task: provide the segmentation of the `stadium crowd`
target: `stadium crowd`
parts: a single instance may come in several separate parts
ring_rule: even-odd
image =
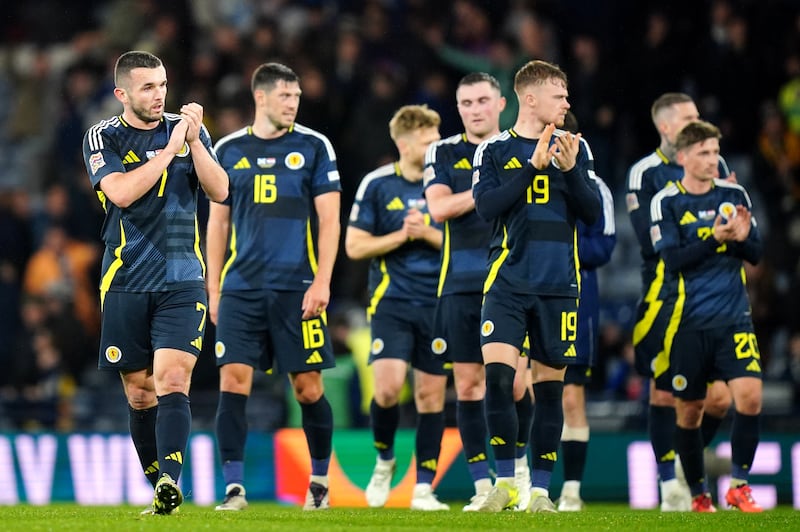
[[[612,261],[601,273],[603,312],[600,365],[590,389],[596,397],[643,401],[640,381],[630,375],[632,311],[639,293],[638,253],[625,211],[624,188],[627,167],[658,144],[648,111],[653,100],[666,90],[691,93],[703,117],[722,129],[722,154],[753,196],[766,245],[764,260],[747,271],[754,321],[761,348],[767,390],[791,390],[792,411],[800,410],[800,10],[793,0],[723,0],[662,2],[569,0],[455,0],[441,3],[421,0],[162,0],[32,0],[8,4],[0,26],[0,223],[0,363],[0,398],[3,428],[116,428],[87,426],[93,416],[80,417],[73,400],[84,390],[102,390],[110,377],[96,372],[99,313],[97,292],[103,211],[84,169],[80,141],[88,126],[119,111],[111,75],[114,60],[125,50],[144,49],[164,58],[170,81],[167,111],[191,100],[204,105],[206,124],[214,141],[246,124],[252,115],[248,76],[260,62],[275,60],[290,65],[300,76],[303,98],[297,122],[326,134],[336,148],[342,184],[342,215],[347,217],[359,182],[367,171],[397,158],[386,126],[398,106],[423,103],[440,113],[443,138],[462,130],[453,97],[455,84],[467,71],[486,71],[498,78],[509,104],[501,119],[501,128],[509,127],[517,114],[512,75],[530,58],[558,63],[568,73],[571,107],[594,151],[596,167],[616,197],[618,242]],[[356,317],[366,304],[366,262],[351,261],[341,252],[333,275],[331,310],[335,351],[342,356],[361,348],[347,342],[363,324]],[[218,380],[210,351],[202,356],[194,376],[193,395],[217,390]],[[196,401],[197,427],[207,427],[201,401]],[[212,417],[216,400],[210,400],[207,415]]]

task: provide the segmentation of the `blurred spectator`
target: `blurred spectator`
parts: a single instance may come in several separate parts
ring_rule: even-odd
[[[69,430],[73,428],[72,401],[76,391],[76,382],[64,368],[61,353],[54,339],[54,335],[46,326],[46,312],[40,300],[28,299],[24,305],[25,328],[20,332],[15,348],[17,355],[12,370],[12,384],[6,386],[0,390],[0,397],[13,424],[18,430]]]
[[[779,87],[778,100],[779,106],[784,115],[787,124],[790,130],[796,135],[800,135],[800,51],[795,51],[786,57],[785,64],[786,82]]]
[[[96,334],[99,324],[98,298],[95,288],[96,280],[89,276],[99,256],[97,246],[74,240],[69,237],[63,225],[55,221],[44,232],[41,246],[32,255],[24,273],[23,289],[26,295],[42,297],[49,295],[59,296],[72,304],[76,315],[87,334]]]
[[[580,131],[591,144],[594,155],[596,172],[607,182],[612,189],[617,189],[622,185],[613,171],[614,153],[614,137],[617,131],[616,114],[615,89],[617,73],[602,60],[599,43],[594,36],[587,34],[578,34],[571,41],[571,54],[566,71],[568,76],[571,110],[580,122]]]

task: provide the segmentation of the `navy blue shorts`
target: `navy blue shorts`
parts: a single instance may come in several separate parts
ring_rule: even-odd
[[[522,347],[527,333],[530,338],[530,358],[552,367],[560,367],[577,363],[575,344],[577,327],[577,313],[578,299],[572,298],[543,296],[527,294],[506,293],[491,290],[485,295],[481,317],[481,345],[498,342]]]
[[[434,354],[451,362],[466,363],[483,363],[480,342],[480,321],[482,294],[477,293],[469,294],[455,294],[442,296],[437,302],[434,323],[434,335],[439,341],[434,341]]]
[[[370,322],[372,341],[369,362],[386,358],[405,360],[414,368],[433,375],[446,375],[446,358],[434,355],[434,350],[442,351],[442,346],[433,334],[434,306],[416,306],[401,300],[384,299],[379,302]]]
[[[327,313],[303,321],[301,308],[304,295],[302,291],[251,290],[223,292],[220,299],[216,332],[215,352],[217,366],[233,363],[241,363],[265,371],[273,370],[277,373],[299,373],[335,367],[335,360],[327,328]]]
[[[105,294],[103,303],[100,348],[98,367],[102,369],[112,369],[128,372],[152,367],[154,350],[165,348],[177,349],[199,357],[202,346],[207,314],[207,298],[205,289],[201,286],[162,292],[124,292],[110,291]]]
[[[640,302],[637,308],[637,319],[634,329],[635,368],[640,375],[654,379],[656,388],[663,391],[672,391],[669,375],[669,350],[674,338],[679,319],[675,312],[674,301],[658,301],[651,304]]]
[[[591,366],[580,364],[567,366],[565,374],[564,381],[564,385],[571,384],[584,386],[591,382],[592,372]]]
[[[708,384],[716,380],[728,381],[740,377],[762,377],[760,354],[752,323],[748,320],[737,325],[711,328],[699,330],[677,330],[670,355],[670,372],[673,396],[685,400],[705,399]]]

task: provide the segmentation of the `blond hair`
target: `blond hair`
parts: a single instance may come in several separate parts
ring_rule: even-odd
[[[520,68],[515,75],[514,82],[514,89],[518,94],[522,88],[531,85],[540,85],[550,80],[560,80],[567,87],[567,76],[558,66],[542,60],[531,60]]]
[[[396,141],[399,138],[417,130],[428,128],[438,128],[441,121],[439,114],[425,105],[406,105],[397,110],[389,123],[390,135],[392,139]]]

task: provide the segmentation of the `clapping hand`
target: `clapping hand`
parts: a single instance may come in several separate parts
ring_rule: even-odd
[[[534,167],[540,170],[544,170],[550,163],[553,158],[562,172],[566,172],[574,168],[579,150],[581,134],[565,133],[555,138],[554,144],[550,145],[550,141],[555,130],[555,125],[551,123],[546,126],[539,140],[530,160]]]

